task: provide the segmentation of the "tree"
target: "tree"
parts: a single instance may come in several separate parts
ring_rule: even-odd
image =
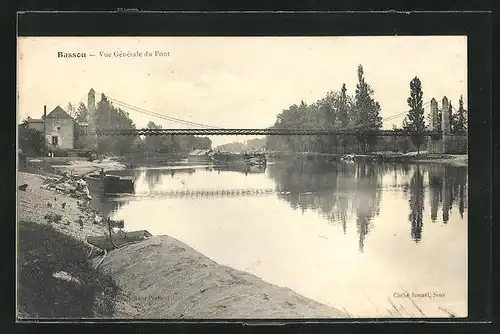
[[[425,130],[425,125],[423,103],[423,93],[420,80],[417,76],[410,83],[410,96],[407,100],[410,109],[406,118],[407,122],[404,126],[407,130],[414,132],[421,132]],[[421,145],[424,143],[425,137],[421,134],[414,134],[410,136],[413,143],[417,148],[417,152],[419,153]]]
[[[160,136],[147,136],[145,139],[145,147],[149,152],[150,154],[154,154],[159,152],[162,148],[162,137]],[[149,121],[146,127],[149,129],[162,129],[162,126],[160,125],[155,124],[153,121]]]
[[[70,101],[69,103],[68,101],[67,110],[65,110],[69,113],[68,114],[75,118],[76,114],[75,108]]]
[[[151,154],[168,154],[182,152],[188,152],[194,149],[211,149],[212,143],[210,139],[206,137],[186,136],[161,136],[147,136],[143,141],[143,148]],[[150,120],[147,125],[147,129],[162,129],[162,126]]]
[[[347,94],[347,89],[345,83],[343,83],[338,99],[337,104],[337,127],[341,129],[346,129],[349,127],[350,119],[351,104],[350,98]],[[345,153],[347,146],[349,143],[349,138],[344,136],[339,138],[340,143],[342,148],[342,152]]]
[[[45,139],[43,134],[39,131],[34,129],[30,129],[28,126],[27,120],[24,120],[18,128],[18,144],[20,149],[28,156],[45,156],[48,152],[48,147]]]
[[[379,130],[382,126],[382,119],[380,115],[380,105],[372,97],[373,91],[364,79],[362,66],[358,67],[359,81],[355,97],[348,96],[346,85],[342,85],[340,91],[330,91],[321,99],[311,104],[306,104],[303,100],[299,105],[295,104],[290,106],[277,115],[275,123],[271,128],[278,129],[335,129],[358,128],[362,130]],[[303,150],[313,150],[317,152],[337,152],[337,145],[341,144],[344,152],[355,149],[355,137],[315,135],[309,136],[293,136],[268,136],[267,141],[267,149],[272,150],[282,150],[295,152]],[[371,149],[378,138],[374,136],[369,137],[365,135],[358,138],[358,143],[369,144]]]
[[[463,97],[461,94],[459,101],[459,109],[457,110],[454,127],[454,132],[458,134],[465,134],[467,131],[467,112],[464,108]]]
[[[341,128],[347,128],[349,124],[349,111],[347,91],[346,85],[347,84],[343,83],[340,94],[338,108],[338,115],[337,117]]]
[[[76,121],[81,122],[87,122],[88,120],[88,112],[87,108],[84,103],[80,102],[78,108],[75,112],[74,118],[75,116]]]
[[[371,130],[379,130],[382,126],[382,119],[380,116],[380,105],[372,98],[373,90],[366,82],[364,76],[363,65],[358,65],[358,82],[356,86],[355,99],[355,122],[356,128],[362,131]],[[376,142],[376,137],[371,136],[367,138],[364,134],[358,137],[362,145],[362,150],[365,151],[365,145],[368,144],[371,149]]]
[[[126,130],[130,130],[135,129],[135,125],[127,113],[119,108],[115,108],[103,93],[101,96],[101,100],[98,104],[96,110],[96,124],[97,130],[107,129]],[[102,136],[98,138],[98,150],[102,153],[111,153],[121,155],[129,150],[134,140],[134,136]]]

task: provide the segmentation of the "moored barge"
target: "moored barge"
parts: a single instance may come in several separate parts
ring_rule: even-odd
[[[239,153],[219,152],[215,152],[212,156],[212,160],[214,164],[218,165],[237,166],[264,166],[267,164],[267,160],[265,154],[261,153]]]
[[[134,193],[134,181],[132,177],[112,175],[106,175],[103,177],[97,174],[90,174],[85,176],[85,180],[93,192],[97,192],[106,194],[129,193]]]

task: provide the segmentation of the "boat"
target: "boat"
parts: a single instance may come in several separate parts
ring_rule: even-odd
[[[87,243],[104,250],[110,251],[114,249],[116,244],[117,247],[121,247],[129,244],[139,242],[147,239],[153,235],[146,230],[140,230],[136,231],[127,232],[119,233],[115,233],[111,234],[111,241],[110,239],[110,235],[98,236],[87,236]]]
[[[267,162],[265,154],[261,153],[239,153],[219,152],[215,152],[212,156],[212,160],[214,164],[218,165],[237,166],[266,166]]]
[[[97,174],[90,174],[85,176],[85,180],[93,192],[97,192],[106,194],[127,193],[134,193],[134,181],[132,177],[125,176],[111,175],[107,175],[103,178]]]

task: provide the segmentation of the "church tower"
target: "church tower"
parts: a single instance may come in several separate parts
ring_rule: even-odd
[[[91,149],[96,150],[97,148],[97,136],[96,111],[95,96],[95,92],[92,87],[88,94],[88,100],[87,109],[88,113],[87,117],[88,125],[89,145]]]

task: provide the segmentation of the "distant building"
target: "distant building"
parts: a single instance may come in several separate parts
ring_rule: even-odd
[[[44,135],[48,147],[51,151],[60,150],[91,149],[95,149],[97,144],[95,114],[96,109],[95,104],[95,92],[92,88],[89,92],[87,110],[88,108],[88,119],[84,122],[78,122],[61,107],[57,105],[48,115],[46,107],[44,105],[44,113],[41,119],[27,119],[28,128],[40,131]]]

